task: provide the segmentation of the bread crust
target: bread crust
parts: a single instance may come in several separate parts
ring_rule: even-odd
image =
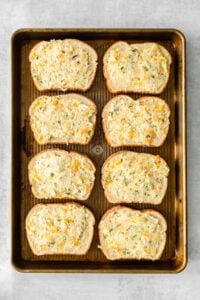
[[[84,101],[88,103],[89,102],[92,104],[95,109],[96,114],[97,116],[97,108],[95,103],[90,99],[82,95],[74,93],[70,93],[68,94],[53,96],[49,96],[45,95],[37,97],[32,103],[29,108],[30,126],[33,133],[34,138],[38,144],[42,145],[53,144],[63,144],[70,145],[68,144],[84,145],[88,145],[91,141],[94,135],[96,124],[96,115],[93,125],[93,129],[91,133],[90,139],[85,143],[70,142],[66,143],[65,141],[57,139],[57,140],[46,142],[40,142],[38,138],[33,129],[33,126],[31,120],[31,109],[34,102],[41,98],[46,97],[58,98],[67,96],[72,97],[78,97],[82,99]]]
[[[126,201],[111,198],[106,188],[105,190],[103,186],[103,181],[102,179],[106,164],[107,164],[109,160],[113,158],[115,156],[121,153],[128,152],[138,154],[142,154],[132,151],[126,150],[122,150],[115,153],[114,153],[107,158],[103,164],[101,171],[101,180],[102,186],[104,190],[104,194],[108,202],[112,203],[113,204],[118,204],[122,203],[127,204],[134,203],[151,204],[156,205],[160,204],[163,200],[166,194],[168,185],[168,179],[166,178],[164,185],[163,193],[161,197],[160,196],[160,201],[155,202],[151,201],[145,202],[142,201],[138,202],[124,202]],[[147,153],[144,154],[150,156],[155,156],[155,155]],[[159,158],[163,160],[163,158],[161,157]]]
[[[29,219],[31,215],[33,210],[37,207],[50,206],[63,206],[65,207],[69,205],[74,205],[78,207],[83,207],[88,211],[86,212],[90,215],[91,221],[90,223],[91,227],[91,231],[89,231],[88,243],[88,247],[86,248],[85,252],[80,254],[76,253],[60,253],[59,251],[59,255],[74,255],[78,256],[87,254],[87,253],[89,250],[93,239],[94,231],[95,219],[94,215],[91,210],[86,207],[86,206],[76,202],[68,202],[66,203],[58,203],[40,204],[34,205],[29,211],[27,215],[25,220],[25,224],[27,224],[28,220]],[[26,230],[26,234],[28,242],[29,245],[34,255],[38,256],[47,255],[58,255],[58,253],[56,252],[51,253],[41,254],[36,251],[35,250],[27,232],[27,228],[25,228]]]
[[[166,52],[167,51],[169,55],[169,60],[167,76],[165,85],[164,85],[157,91],[144,91],[134,88],[126,90],[123,89],[115,90],[112,86],[109,79],[109,75],[107,71],[107,66],[106,57],[109,51],[113,48],[119,43],[122,43],[126,45],[143,44],[153,44],[149,42],[145,43],[136,43],[128,44],[127,42],[121,41],[117,41],[108,48],[103,57],[103,73],[106,83],[108,89],[110,93],[133,93],[152,94],[161,94],[164,90],[166,87],[169,80],[170,72],[170,66],[172,62],[172,57],[170,53],[164,47],[158,43],[154,43],[156,42],[152,43],[158,45]]]
[[[82,156],[89,160],[92,166],[94,171],[94,174],[95,176],[96,168],[93,162],[86,154],[80,153],[76,151],[68,151],[57,148],[53,149],[51,149],[43,150],[38,153],[33,157],[31,159],[28,164],[28,173],[29,183],[31,182],[30,177],[30,172],[31,168],[34,163],[36,158],[41,154],[47,152],[58,152],[56,151],[62,152],[66,154],[77,154]],[[90,196],[92,192],[95,182],[96,177],[91,185],[91,186],[90,190],[86,196],[85,199],[79,201],[84,201],[88,199]],[[70,200],[74,201],[76,200],[69,197],[45,197],[45,199],[54,199],[52,198],[59,199]],[[31,190],[35,198],[39,199],[43,199],[37,197],[37,194],[32,184],[31,186]]]
[[[116,211],[123,209],[127,209],[127,210],[145,213],[147,213],[153,216],[158,219],[162,227],[165,232],[165,238],[163,242],[160,247],[159,251],[156,256],[152,261],[160,259],[164,250],[166,243],[166,238],[167,224],[166,220],[162,214],[155,210],[151,209],[142,209],[144,210],[133,209],[123,205],[117,205],[113,207],[105,212],[100,221],[98,225],[99,241],[100,241],[101,249],[103,253],[109,261],[110,260],[131,260],[135,259],[140,260],[150,260],[152,259],[139,258],[135,257],[137,256],[133,256],[126,258],[120,258],[114,259],[116,258],[111,258],[106,252],[105,248],[104,247],[104,240],[101,232],[100,225],[101,227],[101,222],[107,218],[111,212]]]
[[[38,91],[44,92],[53,91],[60,91],[65,92],[69,91],[80,92],[84,92],[88,91],[91,87],[94,81],[96,74],[97,70],[98,56],[96,51],[88,44],[84,42],[77,39],[65,39],[61,41],[75,41],[80,43],[84,45],[83,46],[88,48],[91,52],[95,60],[95,71],[87,87],[78,89],[76,88],[66,88],[64,89],[57,86],[57,87],[46,89],[40,86],[35,79],[33,75],[33,73],[31,65],[31,60],[30,58],[35,49],[37,48],[40,43],[46,42],[47,41],[42,41],[35,44],[37,45],[34,45],[29,54],[30,70],[33,81]]]
[[[162,142],[158,145],[154,145],[138,144],[126,144],[114,145],[110,139],[107,133],[107,131],[105,121],[107,109],[110,103],[115,101],[118,97],[122,96],[131,97],[126,95],[118,95],[114,97],[107,102],[102,111],[102,126],[105,137],[106,140],[109,145],[114,148],[121,147],[133,146],[136,147],[149,147],[147,148],[154,147],[161,147],[164,143],[167,137],[169,130],[170,124],[170,120],[168,126],[166,135]],[[169,118],[170,118],[171,112],[168,104],[162,98],[155,96],[145,96],[135,99],[132,98],[132,100],[136,101],[145,102],[148,97],[148,99],[155,98],[164,101],[168,110],[169,114]]]

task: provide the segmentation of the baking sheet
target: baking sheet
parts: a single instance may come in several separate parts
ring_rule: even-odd
[[[20,271],[49,272],[177,272],[184,268],[187,260],[186,237],[186,175],[185,112],[185,40],[182,34],[175,30],[137,29],[22,29],[13,34],[12,41],[12,210],[11,214],[12,222],[12,263]],[[168,226],[166,247],[160,260],[155,262],[147,261],[108,261],[103,254],[97,247],[99,243],[98,238],[97,226],[101,217],[105,211],[113,206],[105,199],[100,180],[101,166],[108,156],[122,149],[154,154],[158,154],[166,160],[170,168],[167,193],[161,205],[131,204],[126,206],[138,209],[149,208],[155,209],[162,213],[166,219]],[[102,72],[102,59],[105,52],[117,40],[122,40],[132,43],[150,41],[155,41],[166,47],[172,55],[172,62],[169,81],[165,90],[160,95],[168,104],[171,110],[169,133],[163,146],[156,148],[134,147],[124,147],[112,148],[106,143],[101,124],[101,114],[103,107],[114,95],[108,92]],[[83,256],[62,255],[46,256],[36,256],[32,253],[27,240],[25,230],[25,218],[28,212],[36,203],[47,203],[66,202],[66,200],[42,200],[34,198],[28,180],[27,164],[34,155],[43,149],[57,148],[85,153],[93,160],[97,169],[95,186],[88,200],[80,202],[90,208],[96,219],[94,238],[89,252]],[[90,144],[86,146],[76,145],[50,145],[40,146],[35,141],[30,127],[28,111],[30,105],[36,97],[44,94],[51,95],[63,94],[60,92],[38,92],[31,77],[28,56],[31,49],[36,43],[42,40],[48,40],[53,38],[57,39],[76,38],[84,41],[93,47],[98,52],[98,67],[95,80],[90,90],[81,94],[90,98],[96,103],[98,111],[97,124],[94,136]],[[135,99],[139,98],[143,94],[128,93]]]

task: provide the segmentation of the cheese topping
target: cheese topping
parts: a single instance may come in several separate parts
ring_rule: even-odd
[[[59,150],[48,150],[38,154],[32,160],[29,165],[29,179],[33,189],[34,195],[38,198],[45,198],[43,199],[52,198],[66,198],[73,199],[84,200],[88,198],[94,183],[95,177],[95,168],[93,164],[89,158],[83,155],[73,152],[69,153],[65,151]]]
[[[165,161],[158,155],[152,155],[144,153],[137,153],[129,151],[123,151],[115,154],[106,160],[102,169],[102,184],[109,201],[115,203],[125,202],[128,203],[152,203],[157,204],[161,202],[165,194],[167,186],[169,169]]]
[[[171,57],[167,50],[163,47],[155,43],[133,44],[130,45],[124,42],[118,42],[111,47],[107,52],[105,56],[105,61],[106,63],[105,68],[109,78],[110,84],[112,86],[112,90],[115,92],[134,90],[138,92],[152,92],[158,93],[166,84],[168,80],[169,72],[169,66],[171,62]]]
[[[94,127],[96,122],[96,107],[94,103],[86,98],[82,96],[75,94],[68,94],[70,95],[56,96],[43,96],[36,99],[32,104],[29,111],[31,119],[31,126],[37,141],[41,144],[56,142],[65,142],[66,144],[73,143],[87,144],[91,139],[94,131]]]
[[[102,241],[101,247],[104,252],[112,259],[128,258],[147,259],[155,259],[157,255],[161,252],[161,246],[165,243],[166,235],[165,231],[159,221],[156,217],[147,213],[142,212],[123,207],[110,212],[105,218],[101,220],[99,227]]]
[[[170,112],[168,107],[166,103],[162,99],[155,97],[148,97],[142,98],[136,101],[129,97],[124,95],[120,95],[112,99],[105,107],[103,113],[103,121],[105,125],[105,129],[106,135],[111,145],[111,146],[132,145],[153,146],[157,146],[161,145],[164,141],[168,132],[169,124],[169,118]]]
[[[94,50],[86,44],[82,42],[77,40],[70,39],[68,40],[52,40],[48,42],[46,41],[41,42],[37,45],[33,49],[30,54],[31,69],[34,81],[43,89],[58,89],[62,90],[75,89],[87,89],[94,77],[96,71],[97,61],[97,56]]]
[[[86,208],[72,203],[68,204],[59,204],[37,205],[30,212],[26,220],[26,228],[28,239],[32,247],[37,254],[37,255],[52,254],[83,254],[89,246],[93,235],[93,231],[94,219],[90,211]]]

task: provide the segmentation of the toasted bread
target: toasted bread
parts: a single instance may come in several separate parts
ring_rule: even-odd
[[[107,259],[111,260],[128,259],[134,259],[138,260],[142,259],[149,260],[158,260],[161,256],[165,247],[166,241],[166,236],[167,224],[165,219],[159,212],[150,209],[141,211],[121,206],[115,206],[107,211],[102,218],[99,224],[99,231],[100,247]]]
[[[95,219],[91,211],[83,205],[71,202],[63,204],[59,203],[53,204],[39,204],[34,206],[29,212],[26,218],[26,228],[27,238],[32,251],[37,256],[41,255],[64,254],[82,255],[86,254],[90,247],[92,241],[94,229]]]
[[[29,55],[30,66],[32,77],[36,87],[40,91],[54,90],[67,91],[69,90],[74,91],[87,91],[91,86],[95,77],[97,66],[97,54],[95,50],[87,44],[81,41],[74,39],[66,39],[64,40],[58,40],[44,41],[40,42],[33,47]]]
[[[162,145],[166,138],[169,128],[169,123],[170,109],[166,102],[160,98],[147,96],[135,100],[128,96],[124,95],[119,95],[110,100],[105,106],[102,113],[103,128],[106,138],[106,139],[110,146],[114,147],[125,146],[146,146],[157,147]]]
[[[169,168],[166,162],[158,155],[153,155],[145,153],[138,153],[130,151],[121,151],[111,155],[104,163],[102,169],[102,183],[107,200],[112,203],[143,203],[160,204],[165,196],[168,184],[168,178]]]
[[[146,43],[130,44],[120,41],[113,44],[106,52],[103,59],[103,70],[107,85],[108,88],[111,93],[117,93],[121,92],[128,93],[130,92],[158,94],[162,92],[166,86],[169,78],[170,70],[170,65],[172,61],[170,53],[162,46],[156,43]]]
[[[41,199],[49,199],[53,198],[60,199],[66,199],[85,200],[89,197],[93,187],[95,179],[95,167],[91,160],[85,155],[74,152],[68,152],[64,150],[53,149],[43,151],[34,156],[29,163],[28,168],[29,181],[32,187],[32,191],[35,197]]]
[[[97,111],[96,106],[91,100],[81,95],[77,94],[66,94],[68,95],[50,96],[41,96],[36,99],[31,105],[29,109],[30,121],[31,127],[35,137],[36,141],[40,144],[52,144],[56,143],[73,144],[88,144],[93,136],[96,122],[96,115]]]

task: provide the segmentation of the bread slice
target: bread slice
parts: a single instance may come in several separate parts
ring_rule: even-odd
[[[158,155],[153,155],[145,153],[138,153],[130,151],[121,151],[111,155],[104,163],[102,169],[102,183],[107,200],[112,203],[143,203],[160,204],[165,195],[167,189],[169,168],[166,162]]]
[[[87,91],[91,86],[95,77],[97,66],[97,54],[95,50],[87,44],[81,41],[74,39],[55,40],[40,42],[33,47],[29,55],[30,66],[32,77],[36,87],[39,91],[54,90],[66,91],[70,90],[77,91]]]
[[[91,211],[84,206],[77,203],[67,203],[63,204],[58,203],[54,204],[39,204],[34,206],[29,212],[26,218],[26,231],[28,242],[33,253],[38,256],[40,255],[65,254],[82,255],[86,254],[90,247],[92,241],[94,229],[95,219]]]
[[[53,198],[60,199],[66,198],[67,199],[86,200],[89,197],[93,187],[95,179],[95,167],[91,160],[85,155],[74,152],[68,152],[64,150],[54,149],[43,151],[34,156],[29,163],[28,168],[29,181],[32,187],[32,191],[35,197],[41,199],[49,199]]]
[[[30,124],[36,140],[39,144],[52,144],[56,143],[73,144],[88,144],[93,136],[96,122],[96,117],[97,111],[96,106],[90,99],[78,94],[66,94],[68,95],[48,96],[47,95],[39,97],[32,103],[29,109],[30,120]]]
[[[170,109],[166,102],[160,98],[156,97],[150,97],[148,96],[140,98],[136,101],[130,97],[125,95],[119,95],[110,100],[105,106],[102,113],[103,128],[107,142],[113,147],[126,146],[152,146],[156,147],[161,146],[164,142],[168,133],[169,127],[169,123]]]
[[[166,241],[166,236],[167,224],[165,219],[159,212],[150,209],[141,211],[121,206],[115,206],[106,212],[99,223],[99,231],[100,247],[107,259],[111,260],[124,259],[134,259],[138,260],[142,259],[149,260],[158,260],[161,256],[165,247]]]
[[[113,44],[106,52],[103,59],[103,68],[104,76],[106,80],[108,89],[112,93],[124,92],[125,93],[131,92],[142,93],[147,93],[158,94],[162,92],[166,86],[169,78],[170,70],[170,65],[172,61],[170,53],[162,46],[156,43],[146,43],[130,44],[120,41]]]

